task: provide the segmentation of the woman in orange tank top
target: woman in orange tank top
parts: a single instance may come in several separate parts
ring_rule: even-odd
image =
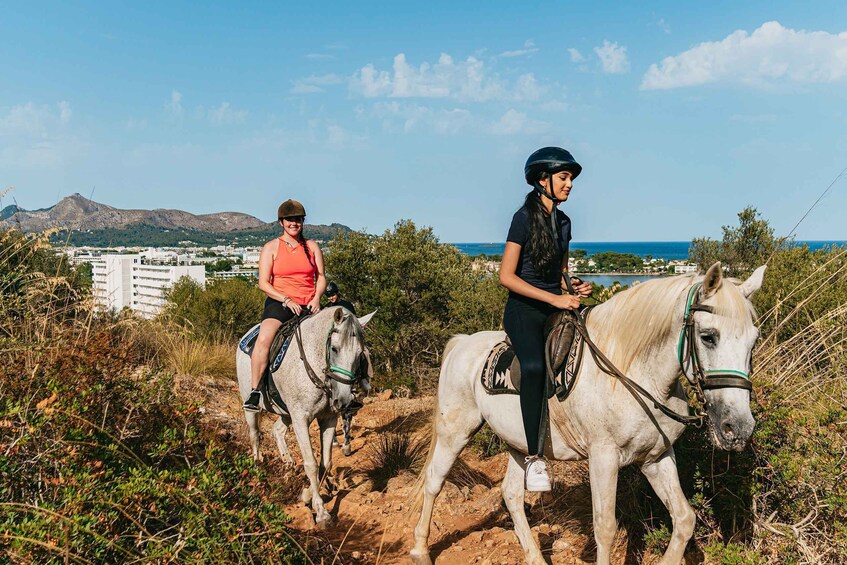
[[[320,310],[320,298],[326,287],[326,281],[322,253],[317,243],[304,237],[302,231],[306,213],[304,207],[297,201],[289,199],[282,203],[278,210],[278,220],[283,229],[282,235],[264,245],[259,260],[259,288],[268,295],[265,303],[260,330],[251,357],[252,391],[242,407],[249,411],[260,411],[261,392],[257,389],[262,375],[267,367],[269,350],[273,339],[281,324],[306,311],[314,314]]]

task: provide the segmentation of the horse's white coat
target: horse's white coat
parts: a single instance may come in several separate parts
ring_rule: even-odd
[[[618,469],[633,462],[638,465],[672,516],[674,532],[661,564],[679,563],[694,528],[694,513],[680,487],[672,445],[685,427],[661,413],[647,399],[634,395],[617,380],[600,371],[586,351],[576,387],[564,402],[550,399],[550,424],[545,445],[546,457],[558,460],[589,459],[597,563],[608,564],[617,526],[614,512]],[[702,367],[749,371],[749,358],[757,333],[747,298],[761,286],[763,267],[739,287],[723,281],[719,263],[703,277],[663,279],[642,284],[655,286],[622,293],[594,309],[588,320],[589,333],[608,351],[618,349],[616,357],[627,361],[627,374],[667,406],[683,415],[689,410],[678,377],[677,345],[688,291],[697,281],[705,281],[701,303],[715,305],[716,314],[697,313],[695,321]],[[414,531],[415,545],[410,554],[417,564],[431,564],[427,543],[434,500],[457,456],[484,421],[509,445],[511,460],[501,489],[528,563],[540,565],[545,562],[531,534],[524,511],[524,456],[527,451],[518,395],[487,395],[479,379],[488,351],[506,335],[491,331],[454,337],[447,345],[441,371],[430,453],[419,480],[420,518]],[[723,448],[742,449],[752,432],[753,423],[747,390],[726,388],[708,391],[710,425],[716,444]],[[720,336],[713,349],[699,339],[709,331]],[[645,312],[646,304],[659,305],[664,312]],[[651,332],[651,336],[633,336],[624,332]],[[641,351],[625,351],[631,344],[640,344]]]
[[[310,485],[301,494],[305,504],[310,501],[316,514],[316,524],[322,528],[331,524],[332,518],[324,507],[320,494],[320,486],[331,466],[331,448],[334,437],[338,415],[353,399],[351,386],[331,380],[332,398],[316,387],[307,374],[294,336],[281,365],[272,377],[290,412],[290,417],[280,417],[272,429],[282,460],[289,464],[294,464],[284,439],[287,429],[292,425],[304,462],[304,468]],[[302,322],[303,348],[308,362],[319,377],[324,378],[323,371],[326,366],[327,334],[334,328],[329,346],[333,347],[332,364],[355,373],[364,348],[361,327],[371,319],[373,313],[359,320],[342,307],[330,307]],[[251,392],[250,357],[237,348],[236,353],[237,375],[242,402]],[[262,412],[245,412],[254,459],[261,461],[259,424]],[[321,458],[319,466],[315,458],[309,435],[309,425],[314,420],[318,421],[321,433]],[[262,410],[268,410],[268,401],[263,399]]]

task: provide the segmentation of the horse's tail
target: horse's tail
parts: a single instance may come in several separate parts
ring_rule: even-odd
[[[409,514],[416,514],[420,512],[422,508],[427,473],[433,458],[438,437],[437,431],[440,413],[439,398],[436,393],[433,409],[432,421],[430,425],[430,443],[426,459],[412,491],[412,496],[413,500],[409,507]],[[450,353],[461,340],[468,336],[465,334],[459,334],[452,337],[446,345],[442,356],[441,377],[444,373],[444,369]]]

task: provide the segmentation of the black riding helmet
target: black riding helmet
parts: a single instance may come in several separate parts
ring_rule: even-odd
[[[541,177],[542,173],[554,174],[566,170],[571,172],[574,179],[581,173],[582,168],[568,151],[564,149],[556,147],[544,147],[532,153],[527,160],[525,167],[525,178],[527,183],[537,188],[537,184]]]
[[[323,294],[328,297],[338,294],[339,290],[337,285],[334,281],[330,281],[327,286]]]

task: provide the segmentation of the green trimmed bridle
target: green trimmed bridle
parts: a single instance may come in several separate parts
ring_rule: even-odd
[[[705,397],[703,393],[705,390],[721,388],[740,388],[752,391],[752,386],[749,373],[731,369],[714,369],[704,370],[698,357],[695,331],[694,314],[698,312],[705,312],[714,314],[714,307],[699,303],[699,291],[702,287],[703,282],[698,282],[690,289],[686,302],[683,325],[678,343],[678,350],[677,355],[681,370],[695,389],[696,394],[701,403],[705,404]],[[689,369],[694,373],[689,376]]]
[[[334,322],[328,332],[325,346],[326,354],[326,360],[323,372],[325,379],[321,379],[312,368],[307,359],[304,351],[300,323],[298,323],[296,329],[296,337],[301,359],[308,375],[317,388],[324,391],[327,395],[331,395],[331,390],[329,380],[352,386],[358,384],[362,379],[362,377],[344,368],[331,364],[331,338],[333,333],[337,331]]]

